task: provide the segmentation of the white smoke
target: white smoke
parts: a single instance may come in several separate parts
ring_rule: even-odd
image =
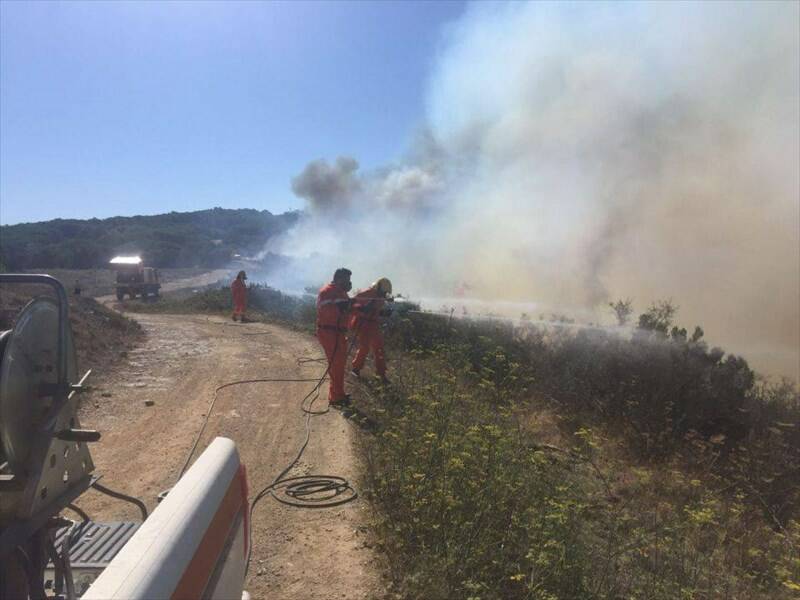
[[[447,30],[429,86],[427,131],[404,163],[361,174],[354,158],[312,162],[293,182],[293,190],[308,201],[308,217],[273,249],[296,256],[314,255],[307,278],[323,282],[338,265],[352,268],[357,286],[383,275],[393,278],[396,289],[421,296],[449,295],[463,282],[470,282],[470,293],[481,299],[528,302],[562,311],[594,309],[600,319],[606,300],[631,296],[640,310],[654,299],[672,297],[681,305],[679,320],[687,325],[702,324],[710,340],[779,372],[798,378],[800,336],[800,79],[800,3],[761,3],[477,4]]]

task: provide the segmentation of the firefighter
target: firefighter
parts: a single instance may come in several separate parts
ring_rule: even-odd
[[[355,332],[358,342],[358,351],[352,363],[352,374],[358,377],[371,350],[374,356],[376,372],[384,383],[388,383],[386,372],[386,365],[383,335],[381,331],[379,319],[381,315],[385,313],[385,301],[390,298],[392,291],[391,281],[384,277],[379,279],[368,288],[356,294],[353,300],[353,312],[350,323],[351,327]]]
[[[231,285],[233,304],[233,313],[232,317],[233,321],[237,321],[237,315],[242,323],[245,319],[244,314],[246,309],[247,299],[247,288],[245,282],[247,279],[246,272],[242,270],[238,273],[236,278]]]
[[[346,335],[351,301],[347,293],[352,289],[350,269],[341,268],[336,270],[332,281],[320,289],[317,299],[317,336],[325,352],[328,363],[328,375],[330,380],[328,400],[331,406],[348,406],[351,398],[344,392],[344,374],[348,350]]]

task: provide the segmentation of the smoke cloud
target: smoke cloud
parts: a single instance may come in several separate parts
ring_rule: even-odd
[[[470,296],[487,301],[527,303],[535,310],[588,313],[595,322],[611,318],[606,301],[630,296],[641,311],[653,300],[671,297],[680,305],[679,321],[686,325],[702,324],[710,340],[749,358],[757,367],[798,378],[800,333],[800,7],[798,3],[763,3],[477,4],[446,30],[428,88],[427,127],[404,161],[364,174],[353,157],[313,161],[292,182],[293,191],[307,202],[307,215],[296,228],[269,249],[296,257],[311,257],[302,276],[313,282],[325,281],[336,266],[351,266],[357,286],[384,275],[392,278],[395,289],[419,297],[450,296],[467,281]]]
[[[315,213],[331,211],[339,212],[351,208],[351,201],[361,190],[361,184],[355,173],[359,166],[357,161],[351,157],[339,157],[332,166],[323,160],[317,160],[310,163],[306,166],[302,173],[292,180],[292,190],[298,196],[305,199],[310,210]]]
[[[301,173],[292,180],[292,189],[296,195],[306,200],[307,207],[312,215],[328,218],[341,218],[351,211],[359,213],[381,211],[418,213],[423,207],[429,206],[429,202],[438,190],[439,180],[430,169],[414,165],[406,165],[394,168],[387,168],[368,176],[357,173],[359,166],[356,158],[340,155],[332,166],[322,158],[309,163]]]

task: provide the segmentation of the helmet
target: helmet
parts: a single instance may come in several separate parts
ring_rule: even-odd
[[[375,282],[372,286],[378,293],[384,296],[390,296],[392,293],[392,284],[390,280],[386,277],[382,277]]]

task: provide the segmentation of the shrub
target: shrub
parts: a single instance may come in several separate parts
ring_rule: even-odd
[[[498,598],[523,597],[538,589],[532,597],[576,597],[583,593],[584,545],[581,540],[580,516],[586,509],[579,481],[530,442],[514,424],[513,412],[485,390],[495,385],[473,387],[466,381],[479,376],[467,355],[439,350],[426,353],[425,368],[411,368],[392,392],[382,394],[371,408],[381,414],[385,427],[369,444],[369,471],[372,491],[383,509],[382,532],[387,540],[398,588],[411,597],[444,598]]]
[[[775,388],[762,386],[744,359],[707,346],[698,327],[690,339],[683,335],[669,336],[665,333],[672,324],[673,304],[663,301],[642,316],[654,329],[638,330],[631,338],[600,328],[579,328],[554,325],[539,327],[528,322],[517,328],[510,324],[466,319],[451,321],[432,314],[411,314],[391,333],[390,342],[398,351],[413,351],[423,356],[441,347],[460,348],[474,373],[479,373],[500,392],[514,399],[534,394],[551,399],[577,422],[584,416],[592,422],[600,422],[623,435],[629,447],[645,459],[667,459],[683,446],[685,435],[695,432],[707,439],[722,435],[728,450],[775,433],[768,428],[776,421],[796,424],[800,419],[796,390],[792,386]],[[785,428],[781,435],[796,446],[795,429]],[[491,357],[503,355],[503,363]]]
[[[641,330],[657,332],[666,335],[672,323],[674,317],[677,312],[678,307],[673,304],[671,300],[663,300],[652,304],[650,308],[644,313],[639,318],[638,326]]]
[[[376,436],[364,439],[370,491],[378,507],[380,534],[389,557],[395,594],[411,598],[643,598],[790,598],[800,577],[798,550],[800,528],[795,521],[772,522],[742,485],[713,470],[723,446],[696,436],[683,442],[697,453],[694,463],[681,466],[674,462],[638,466],[614,455],[612,440],[599,430],[585,426],[575,429],[572,443],[559,449],[542,443],[524,424],[525,410],[507,379],[486,379],[486,368],[513,374],[512,360],[486,335],[474,339],[484,349],[482,357],[468,344],[442,344],[405,353],[391,388],[362,388],[358,406],[374,414],[382,427]],[[474,332],[482,327],[465,323]]]
[[[308,296],[297,296],[285,294],[266,285],[254,284],[248,287],[248,315],[251,319],[270,321],[308,329],[312,327],[315,320],[316,311],[313,299]],[[228,282],[220,282],[198,292],[186,291],[168,293],[156,302],[124,302],[125,309],[134,312],[154,312],[177,313],[193,312],[229,315],[232,309],[232,296]]]

